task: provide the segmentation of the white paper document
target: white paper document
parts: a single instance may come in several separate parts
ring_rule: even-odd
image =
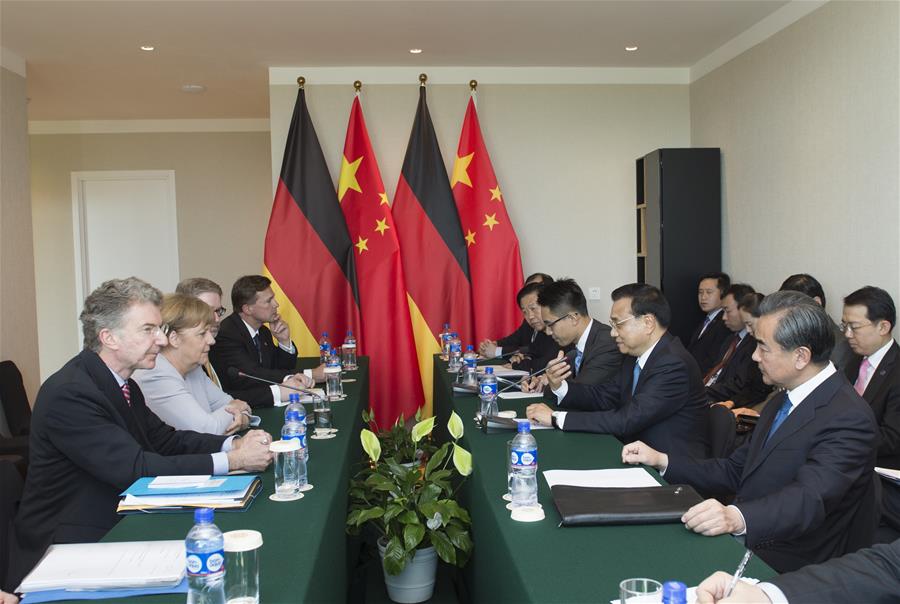
[[[106,543],[67,544],[51,545],[44,557],[24,580],[17,590],[25,593],[53,589],[112,589],[119,588],[175,585],[183,578],[185,571],[185,552],[183,540]]]
[[[310,403],[314,403],[314,398],[311,394],[300,393],[300,402],[304,404]],[[314,388],[309,390],[319,396],[317,397],[324,398],[325,396],[325,391],[320,388]],[[287,401],[281,401],[273,405],[276,407],[281,407],[286,406],[290,403]]]
[[[224,479],[214,479],[209,475],[204,476],[200,475],[194,476],[186,475],[184,476],[159,476],[155,478],[149,483],[148,488],[161,490],[168,489],[181,489],[191,487],[198,488],[212,488],[217,487],[224,483]]]
[[[510,391],[502,392],[498,395],[500,399],[509,400],[513,400],[535,398],[543,398],[543,392],[532,392]]]
[[[550,488],[557,484],[584,487],[613,487],[620,488],[653,487],[661,486],[644,468],[624,468],[620,469],[574,470],[547,470],[542,473]]]
[[[520,370],[494,365],[493,368],[494,376],[510,378],[513,377],[520,377],[528,375],[530,373],[524,370]],[[484,368],[479,366],[478,371],[479,375],[484,373]]]

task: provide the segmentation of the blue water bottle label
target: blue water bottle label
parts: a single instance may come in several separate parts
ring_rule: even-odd
[[[191,553],[186,556],[186,566],[188,574],[195,576],[205,576],[218,573],[222,571],[225,559],[223,549],[218,551],[207,553]]]
[[[498,383],[482,383],[480,386],[480,390],[482,395],[496,395],[498,391]]]
[[[295,434],[283,437],[285,440],[292,439],[296,439],[300,441],[301,448],[306,448],[307,446],[306,434],[304,433],[302,434]]]
[[[450,348],[452,352],[458,352],[462,349],[461,348],[460,344],[456,343],[451,343]]]
[[[537,449],[527,449],[525,450],[513,450],[511,453],[511,465],[518,467],[522,467],[537,466]]]

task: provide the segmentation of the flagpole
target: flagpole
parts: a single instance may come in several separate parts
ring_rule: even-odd
[[[362,86],[362,82],[359,80],[355,80],[357,81],[354,81],[353,85],[355,92],[356,97],[359,97],[360,95],[361,90]]]
[[[472,79],[469,83],[471,93],[471,97],[476,108],[477,108],[477,88],[478,84],[477,80]]]
[[[428,78],[427,74],[423,73],[422,72],[419,76],[420,87],[425,87]]]
[[[301,76],[297,78],[297,82],[298,86],[300,89],[304,89],[305,83],[305,77]]]

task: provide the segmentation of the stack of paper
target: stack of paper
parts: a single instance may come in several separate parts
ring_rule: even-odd
[[[143,593],[176,593],[182,590],[185,573],[185,555],[184,542],[180,540],[110,543],[60,544],[51,545],[44,557],[16,590],[26,593],[23,603],[52,601],[56,599],[81,598],[95,599],[109,593],[120,595]]]
[[[528,371],[509,368],[497,365],[493,365],[493,372],[495,376],[508,378],[519,377],[529,375]],[[486,366],[479,366],[477,370],[479,374],[483,374]]]
[[[313,395],[300,392],[300,402],[304,404],[310,404],[317,400]],[[313,388],[308,391],[314,393],[321,399],[325,397],[325,393],[324,389],[318,388]],[[274,404],[275,407],[282,407],[288,405],[290,401],[279,401]]]
[[[217,509],[242,509],[248,505],[262,486],[259,477],[252,475],[216,476],[167,476],[151,478],[147,477],[139,479],[121,494],[125,497],[120,501],[117,511],[123,513],[139,511],[176,510],[187,508],[206,507]]]
[[[643,487],[659,487],[659,483],[644,468],[623,468],[619,469],[581,470],[549,470],[542,472],[550,488],[557,484],[584,487],[630,488]]]

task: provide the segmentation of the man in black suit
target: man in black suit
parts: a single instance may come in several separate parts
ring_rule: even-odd
[[[685,482],[710,495],[736,494],[733,505],[726,506],[711,498],[689,509],[682,518],[686,528],[705,535],[731,534],[745,537],[745,544],[778,572],[789,571],[871,545],[877,518],[876,483],[873,477],[877,428],[872,411],[828,360],[834,341],[829,318],[821,307],[801,292],[779,292],[767,296],[759,306],[760,317],[754,329],[758,343],[754,356],[767,383],[785,388],[785,396],[767,405],[749,441],[740,446],[727,458],[700,460],[677,454],[665,455],[639,441],[624,446],[622,456],[625,463],[650,465],[661,471],[670,483]]]
[[[731,283],[730,277],[726,273],[718,272],[711,272],[701,276],[698,287],[698,301],[700,308],[706,315],[691,336],[687,349],[696,360],[701,371],[701,375],[705,375],[714,365],[720,357],[720,352],[725,341],[731,333],[724,323],[723,318],[722,299]]]
[[[318,381],[325,380],[321,366],[309,373],[296,373],[297,355],[288,324],[281,319],[270,280],[263,276],[251,275],[239,278],[234,284],[231,293],[233,312],[221,322],[215,344],[210,348],[209,358],[221,382],[222,389],[235,398],[246,401],[253,407],[271,407],[277,402],[285,401],[294,390],[282,386],[270,385],[248,378],[234,375],[232,370],[236,369],[247,374],[296,388],[309,388],[314,386],[318,372]],[[278,341],[277,347],[273,343],[273,337]]]
[[[852,293],[845,298],[841,326],[853,352],[860,356],[859,362],[849,364],[844,373],[858,393],[870,404],[880,430],[876,466],[894,469],[900,469],[900,354],[900,349],[891,334],[896,321],[896,309],[891,296],[882,289],[868,285]],[[879,529],[878,541],[893,541],[900,537],[900,488],[893,481],[885,480],[883,484],[882,505],[882,525]]]
[[[538,296],[544,284],[531,282],[525,285],[517,294],[517,300],[531,334],[525,347],[519,349],[520,351],[510,357],[509,367],[516,369],[532,372],[545,367],[549,361],[556,357],[560,347],[545,331],[540,307],[538,303]]]
[[[120,493],[140,477],[161,475],[224,474],[231,470],[262,471],[270,461],[268,445],[272,438],[263,431],[252,431],[241,439],[173,430],[147,408],[139,386],[130,378],[135,369],[152,369],[167,332],[160,315],[161,293],[146,282],[133,278],[107,281],[87,297],[81,316],[85,349],[45,382],[37,395],[31,425],[30,464],[20,508],[14,522],[16,547],[9,581],[14,585],[23,578],[51,543],[93,542],[98,540],[119,520],[116,510]]]
[[[615,379],[596,385],[565,381],[571,370],[560,356],[547,371],[549,384],[559,403],[559,411],[544,404],[529,405],[526,415],[544,425],[550,425],[566,431],[581,431],[613,434],[626,442],[633,438],[646,439],[661,447],[705,457],[708,451],[706,422],[708,405],[697,364],[677,338],[667,332],[672,312],[667,301],[657,288],[642,284],[629,284],[612,291],[613,304],[610,316],[613,336],[621,353],[627,355]]]
[[[485,340],[479,344],[479,353],[486,358],[500,357],[509,352],[515,350],[524,354],[534,341],[535,328],[530,323],[522,302],[523,288],[517,295],[517,302],[524,315],[522,324],[512,333],[495,341],[491,340]],[[534,273],[525,280],[524,287],[532,284],[545,285],[553,282],[553,278],[549,275],[542,273]]]
[[[746,295],[754,293],[753,287],[745,284],[730,284],[723,299],[723,320],[732,335],[724,343],[719,359],[704,377],[708,399],[713,403],[731,401],[730,408],[750,407],[764,401],[771,391],[771,387],[764,383],[758,366],[751,357],[756,347],[756,339],[748,333],[748,328],[744,323],[739,306],[739,301]]]
[[[888,544],[881,544],[819,564],[807,566],[797,571],[783,574],[766,582],[754,585],[742,581],[738,582],[729,599],[724,597],[732,578],[730,574],[718,572],[705,579],[698,587],[697,604],[771,604],[775,603],[802,604],[892,603],[897,601],[900,590],[900,539]]]

